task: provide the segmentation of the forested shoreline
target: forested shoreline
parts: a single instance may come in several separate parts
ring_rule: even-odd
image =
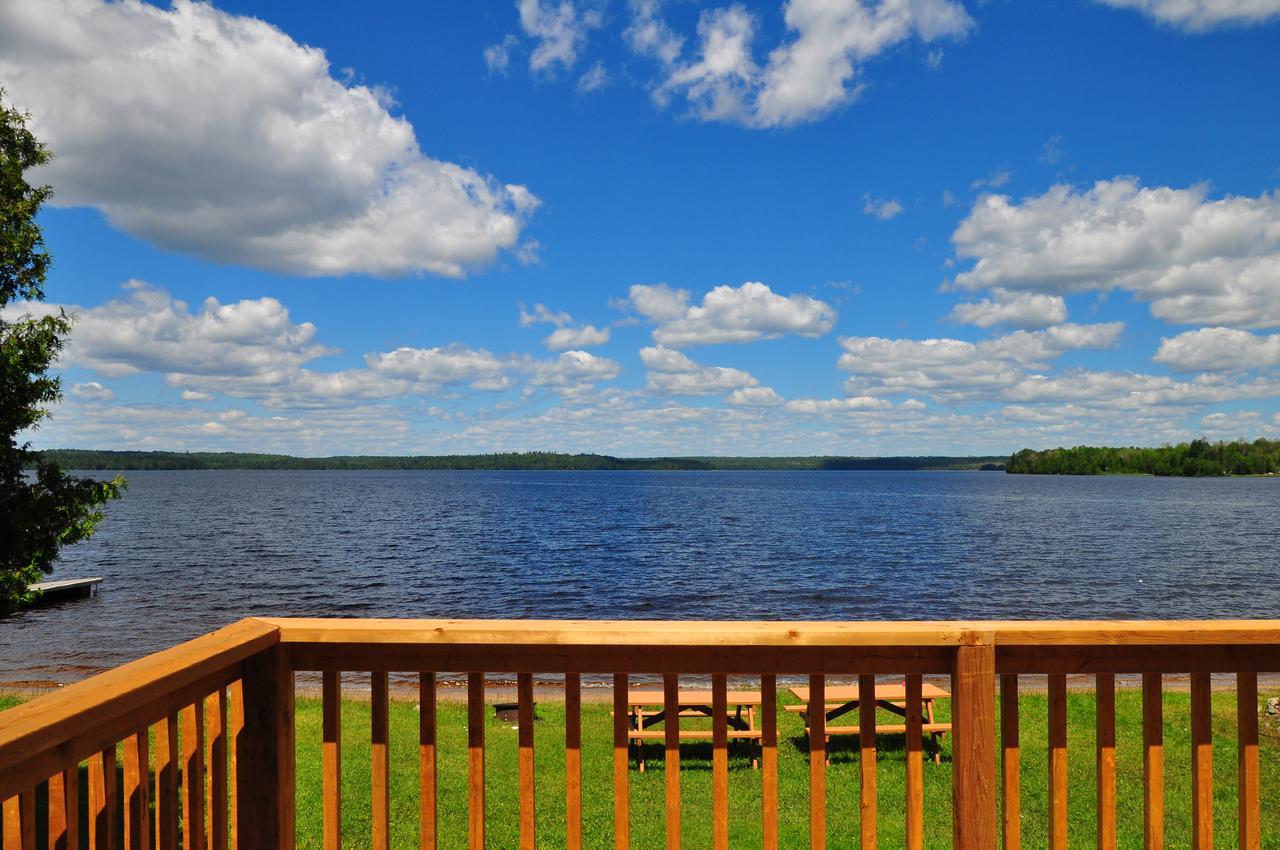
[[[121,451],[72,449],[52,449],[41,454],[68,469],[93,470],[479,470],[507,471],[536,470],[940,470],[1002,469],[1006,458],[993,456],[971,457],[925,456],[919,457],[679,457],[623,458],[604,455],[532,452],[428,456],[339,456],[315,458],[273,454],[217,452]]]
[[[1211,442],[1205,439],[1157,448],[1080,446],[1039,451],[1024,449],[1010,456],[1006,469],[1012,474],[1063,474],[1080,475],[1135,474],[1177,477],[1214,477],[1248,475],[1272,475],[1280,473],[1280,442],[1260,438],[1254,441]]]

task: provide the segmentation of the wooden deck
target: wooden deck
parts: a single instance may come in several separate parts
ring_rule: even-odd
[[[1234,673],[1239,707],[1235,734],[1238,847],[1260,850],[1257,675],[1280,671],[1280,621],[813,623],[249,619],[0,713],[0,795],[4,850],[34,850],[37,832],[56,847],[80,847],[81,765],[88,763],[87,820],[92,849],[293,850],[295,837],[295,671],[319,671],[323,678],[323,848],[339,849],[342,825],[342,674],[371,670],[371,847],[389,850],[388,671],[418,674],[421,708],[418,732],[420,847],[437,847],[436,672],[465,672],[468,678],[467,807],[470,848],[485,848],[485,670],[517,674],[520,848],[536,847],[533,675],[565,673],[566,720],[563,803],[568,848],[582,848],[581,673],[613,674],[613,831],[617,850],[629,848],[629,674],[663,673],[665,820],[667,849],[680,848],[682,819],[679,675],[709,676],[713,787],[710,817],[716,850],[729,847],[727,677],[753,676],[762,695],[777,694],[777,675],[805,675],[811,704],[828,705],[827,677],[856,675],[863,693],[874,692],[879,675],[901,680],[906,758],[905,835],[885,838],[913,850],[925,847],[922,761],[924,676],[949,677],[952,703],[951,846],[968,850],[1021,847],[1019,674],[1048,675],[1049,848],[1067,849],[1066,675],[1089,674],[1096,682],[1097,847],[1114,850],[1117,836],[1115,687],[1116,673],[1143,676],[1142,815],[1148,847],[1164,847],[1163,673],[1190,673],[1192,760],[1190,810],[1194,850],[1213,850],[1214,780],[1210,697],[1211,673]],[[765,850],[779,847],[777,700],[760,702],[761,805],[758,814]],[[860,847],[877,846],[877,719],[872,700],[858,705]],[[825,849],[829,831],[848,827],[827,819],[826,713],[814,711],[809,730],[809,847]],[[179,839],[178,823],[205,825]]]
[[[64,599],[89,597],[103,581],[103,577],[90,577],[86,578],[64,579],[33,583],[29,589],[40,593],[39,602],[59,601]]]

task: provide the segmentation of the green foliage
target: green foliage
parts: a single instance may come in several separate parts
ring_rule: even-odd
[[[879,458],[829,457],[714,457],[620,458],[604,455],[537,452],[439,456],[342,456],[319,458],[303,458],[284,455],[245,453],[107,451],[74,449],[57,449],[44,452],[44,456],[70,470],[215,470],[219,469],[296,470],[736,470],[988,470],[1005,468],[1003,457],[901,457]]]
[[[36,428],[60,396],[60,379],[46,373],[61,350],[72,326],[71,319],[61,310],[57,315],[25,316],[9,321],[0,313],[0,481],[0,614],[31,600],[29,585],[51,570],[60,547],[87,538],[102,517],[99,507],[119,492],[124,480],[102,482],[72,477],[17,438],[22,431]],[[51,195],[48,187],[32,187],[24,177],[28,170],[49,161],[49,151],[25,128],[26,116],[0,103],[0,309],[18,301],[41,301],[50,261],[36,217],[41,205]]]
[[[1159,448],[1119,448],[1082,446],[1041,451],[1026,449],[1013,454],[1006,465],[1009,473],[1047,474],[1141,474],[1161,476],[1206,477],[1237,475],[1259,475],[1280,473],[1280,441],[1269,441],[1261,438],[1252,442],[1240,441],[1211,443],[1205,439]]]

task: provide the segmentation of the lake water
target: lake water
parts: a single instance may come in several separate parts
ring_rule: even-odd
[[[1280,577],[1276,570],[1280,481],[1260,478],[1211,480],[1010,476],[1000,473],[860,472],[130,472],[130,488],[91,542],[68,549],[54,577],[101,575],[106,580],[96,598],[33,610],[0,621],[0,682],[70,681],[254,614],[403,617],[809,619],[1087,618],[1274,617],[1280,615]]]

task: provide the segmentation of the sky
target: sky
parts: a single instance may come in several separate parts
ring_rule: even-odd
[[[427,454],[544,450],[621,455],[1005,454],[1021,448],[1280,436],[1280,0],[765,0],[530,0],[459,3],[143,2],[139,0],[0,0],[0,84],[56,158],[32,177],[53,186],[55,197],[39,218],[54,262],[43,303],[9,305],[5,319],[65,308],[78,318],[59,364],[66,396],[31,439],[36,448],[227,450],[300,454]]]

